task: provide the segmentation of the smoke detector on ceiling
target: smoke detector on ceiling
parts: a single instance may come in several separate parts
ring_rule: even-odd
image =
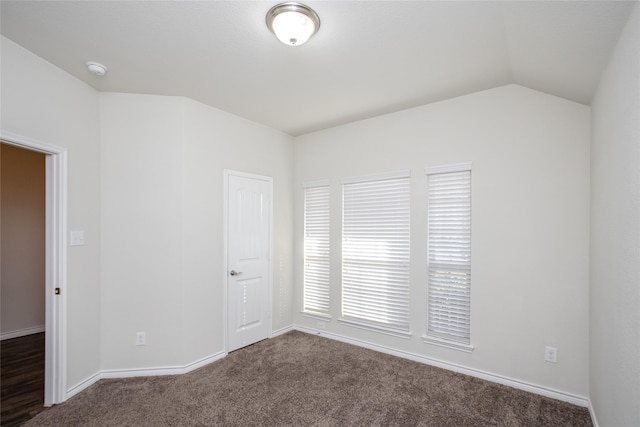
[[[87,62],[86,65],[89,71],[97,75],[98,76],[104,76],[108,70],[108,69],[105,65],[95,62]]]

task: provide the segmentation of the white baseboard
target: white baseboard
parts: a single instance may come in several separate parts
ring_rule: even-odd
[[[337,334],[296,325],[294,329],[307,333],[317,335],[358,346],[418,362],[464,374],[507,386],[580,406],[590,408],[589,400],[585,397],[575,395],[510,378],[495,374],[479,370],[412,353],[398,350],[377,344],[355,339]]]
[[[272,338],[282,335],[295,329],[293,325],[289,325],[291,326],[284,327],[272,332],[271,337]]]
[[[294,330],[309,334],[322,336],[331,339],[418,362],[456,372],[536,394],[588,408],[591,416],[594,427],[598,427],[597,421],[594,410],[588,398],[552,389],[491,373],[408,352],[398,350],[377,344],[355,339],[341,335],[296,325],[291,325],[272,332],[272,338]],[[226,357],[226,352],[219,352],[186,365],[180,366],[100,371],[69,389],[63,401],[68,399],[84,390],[101,379],[184,374]]]
[[[9,332],[5,332],[0,334],[0,341],[8,339],[16,338],[29,335],[38,333],[45,332],[45,325],[38,326],[32,327]]]
[[[94,384],[101,379],[101,372],[98,372],[82,381],[74,386],[67,390],[66,394],[62,397],[61,402],[63,402],[79,393]]]
[[[79,393],[102,379],[123,378],[149,376],[178,375],[188,373],[225,357],[226,352],[219,352],[183,366],[158,367],[137,369],[109,370],[101,371],[84,380],[71,388],[67,392],[64,401]]]
[[[226,357],[226,352],[220,352],[183,366],[159,367],[149,368],[113,370],[107,370],[101,371],[89,377],[67,390],[66,395],[62,401],[66,400],[81,392],[102,379],[109,379],[148,376],[175,375],[184,374]],[[272,332],[271,337],[273,338],[293,330],[295,328],[291,325]]]
[[[593,426],[594,427],[599,427],[599,423],[598,425],[596,414],[591,401],[590,398],[588,402],[588,407],[590,414]]]

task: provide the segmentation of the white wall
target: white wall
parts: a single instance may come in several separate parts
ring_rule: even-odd
[[[591,186],[591,252],[590,383],[591,401],[599,426],[640,426],[640,6],[636,4],[602,77],[592,105]]]
[[[282,133],[183,98],[118,94],[98,94],[95,90],[3,37],[2,42],[2,131],[68,148],[68,230],[85,230],[86,244],[68,249],[68,360],[67,383],[69,390],[102,370],[183,366],[222,350],[222,177],[225,168],[274,177],[274,285],[273,330],[292,325],[292,171],[293,138]],[[146,331],[148,346],[133,347],[134,332]]]
[[[181,365],[181,289],[182,223],[181,211],[182,185],[182,124],[183,106],[179,99],[157,96],[147,96],[101,93],[100,99],[102,198],[102,238],[101,257],[102,277],[101,300],[101,369],[116,369]],[[135,334],[138,330],[146,333],[147,347],[135,347]]]
[[[274,330],[291,325],[291,287],[292,197],[291,193],[293,138],[279,132],[184,98],[127,94],[105,93],[100,96],[101,115],[102,195],[103,214],[102,231],[102,370],[183,366],[224,350],[223,283],[224,276],[222,231],[223,171],[229,169],[271,176],[274,180]],[[146,331],[147,345],[143,347],[133,345],[136,331]]]
[[[68,230],[85,230],[86,245],[69,248],[67,264],[68,268],[67,295],[68,312],[67,383],[70,386],[96,372],[99,366],[99,341],[100,315],[99,296],[100,274],[99,255],[100,215],[98,94],[95,90],[2,36],[1,41],[1,130],[68,149]]]
[[[291,212],[292,138],[281,133],[185,99],[133,95],[103,94],[99,113],[98,95],[94,90],[3,37],[2,42],[2,130],[69,148],[69,230],[86,230],[86,244],[68,250],[68,384],[70,388],[101,370],[182,365],[222,350],[221,312],[222,168],[230,168],[273,176],[276,202],[275,223],[274,330],[291,325]],[[147,331],[148,346],[133,347],[134,332]],[[104,232],[100,233],[101,190]],[[101,168],[104,181],[102,191],[100,185]],[[103,286],[99,286],[102,266]]]
[[[292,187],[293,173],[293,138],[277,131],[191,100],[184,100],[185,107],[183,164],[184,168],[183,217],[183,245],[184,321],[185,337],[208,337],[209,342],[192,339],[185,342],[185,350],[195,358],[210,354],[213,342],[215,350],[221,350],[223,343],[222,312],[223,302],[222,285],[227,271],[223,263],[223,170],[228,169],[273,177],[274,218],[273,263],[273,294],[272,325],[274,331],[292,325],[293,287],[292,283],[293,201]]]
[[[330,178],[332,187],[331,263],[332,321],[325,326],[328,332],[452,363],[583,397],[588,396],[589,210],[589,107],[513,85],[495,89],[297,137],[294,161],[295,218],[294,275],[296,293],[295,323],[315,329],[316,321],[302,315],[302,182]],[[389,337],[339,324],[340,311],[341,177],[389,171],[412,169],[411,340]],[[426,330],[426,178],[423,167],[472,161],[472,340],[475,350],[470,354],[426,344],[420,338]],[[558,348],[558,364],[546,363],[543,358],[545,344]]]
[[[0,291],[1,310],[0,331],[3,337],[15,337],[45,330],[45,219],[46,215],[45,168],[45,158],[43,154],[3,144],[0,147],[1,158],[0,197],[1,260]]]

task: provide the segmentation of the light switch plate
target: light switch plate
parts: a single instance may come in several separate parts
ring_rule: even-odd
[[[71,231],[70,234],[70,245],[73,246],[80,246],[85,244],[85,238],[84,231]]]

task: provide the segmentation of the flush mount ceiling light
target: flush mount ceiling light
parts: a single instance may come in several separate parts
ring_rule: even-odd
[[[104,76],[108,70],[107,67],[102,64],[95,62],[87,62],[86,65],[89,71],[97,75],[98,76]]]
[[[276,36],[279,40],[285,44],[295,46],[304,44],[309,38],[317,32],[320,26],[320,20],[317,14],[310,8],[304,5],[294,2],[285,2],[272,7],[268,12],[266,16],[266,22],[267,26]]]

